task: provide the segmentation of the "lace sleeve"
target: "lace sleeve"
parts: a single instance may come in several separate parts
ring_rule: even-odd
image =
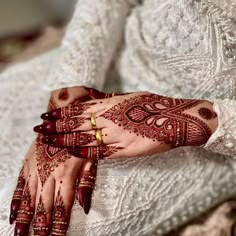
[[[54,68],[52,68],[52,74],[50,75],[47,88],[51,90],[67,87],[82,85],[100,88],[103,86],[106,72],[116,49],[118,47],[121,40],[126,18],[132,8],[137,4],[137,0],[101,0],[97,1],[91,0],[79,0],[78,2],[72,19],[68,26],[66,34],[60,49],[61,54]]]
[[[209,150],[226,155],[230,156],[234,159],[236,159],[236,100],[225,99],[223,100],[216,100],[214,101],[214,105],[213,107],[218,116],[218,125],[217,129],[213,134],[205,145],[204,147]]]

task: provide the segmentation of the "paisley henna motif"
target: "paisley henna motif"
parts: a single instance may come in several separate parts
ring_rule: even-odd
[[[42,196],[40,196],[39,201],[37,208],[35,217],[33,225],[34,233],[35,236],[48,236],[50,233],[50,226],[47,221],[47,214],[45,210],[44,205],[42,201]]]
[[[11,211],[9,220],[10,224],[13,224],[17,216],[17,213],[20,206],[23,193],[25,185],[25,180],[23,168],[22,169],[19,175],[16,187],[14,192],[13,195],[11,203]]]
[[[102,159],[107,158],[109,157],[123,148],[121,147],[111,146],[102,145],[98,146],[82,147],[71,148],[68,148],[68,152],[72,155],[78,157],[87,159]]]
[[[209,120],[213,119],[217,117],[217,114],[213,111],[208,108],[203,107],[199,109],[198,112],[201,117],[207,120]]]
[[[92,134],[86,133],[72,132],[74,133],[70,133],[63,135],[54,135],[46,136],[42,138],[42,142],[55,147],[71,147],[75,148],[76,146],[80,146],[87,145],[96,141],[96,136]]]
[[[171,147],[201,145],[207,142],[212,133],[206,123],[196,117],[183,113],[187,110],[200,104],[205,101],[198,100],[176,99],[159,96],[154,94],[142,95],[131,98],[113,107],[101,115],[102,117],[111,121],[131,133],[135,133],[139,136],[145,137],[162,143],[171,145]]]
[[[61,195],[61,190],[59,189],[56,197],[54,209],[53,216],[52,228],[52,232],[51,235],[54,236],[65,236],[68,228],[69,222],[69,216],[66,211],[65,205],[64,204],[63,199]]]

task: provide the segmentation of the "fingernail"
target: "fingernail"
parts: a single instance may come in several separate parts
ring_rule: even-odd
[[[90,210],[91,206],[91,200],[92,192],[90,191],[88,192],[86,192],[85,196],[84,194],[83,202],[83,206],[85,214],[88,214]]]
[[[44,127],[44,125],[39,125],[37,126],[36,126],[33,128],[34,132],[40,133],[44,133],[45,132]]]
[[[46,144],[52,145],[55,144],[56,140],[56,138],[52,137],[46,136],[42,138],[42,142]]]
[[[41,115],[41,118],[45,120],[53,120],[51,121],[61,118],[61,111],[60,109],[56,109],[56,110],[50,112],[44,113]]]
[[[15,229],[14,236],[27,236],[29,231],[29,226],[30,225],[26,224],[17,223],[15,227]]]
[[[55,132],[56,128],[55,127],[55,123],[53,122],[50,122],[40,125],[34,127],[34,131],[38,133],[46,134]]]
[[[17,212],[19,208],[21,201],[19,200],[12,200],[10,214],[9,219],[9,223],[12,224],[13,224],[16,219],[17,215]]]

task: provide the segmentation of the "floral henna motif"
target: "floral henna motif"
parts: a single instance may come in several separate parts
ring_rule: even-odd
[[[61,190],[59,189],[56,197],[54,209],[53,216],[52,228],[52,232],[51,235],[54,236],[65,236],[68,228],[69,222],[69,217],[66,211],[65,205],[64,204],[63,199],[61,195]]]
[[[90,144],[96,141],[96,136],[92,134],[85,133],[73,132],[74,133],[70,133],[63,135],[55,135],[47,136],[43,137],[42,142],[55,147],[71,147],[75,148],[77,146],[82,146]]]
[[[56,132],[59,133],[64,133],[69,132],[75,129],[80,127],[81,125],[85,123],[86,119],[85,117],[74,117],[74,118],[57,120],[56,123]]]
[[[207,120],[209,120],[213,119],[217,117],[217,114],[213,111],[208,108],[203,107],[199,109],[198,112],[201,117]]]
[[[25,188],[22,196],[21,203],[16,220],[15,234],[18,235],[27,235],[28,229],[29,231],[30,224],[32,220],[34,214],[34,210],[31,205],[32,201],[31,194],[29,189],[28,182]]]
[[[63,88],[63,90],[62,88],[59,94],[58,97],[59,100],[66,101],[69,97],[68,89],[67,88]]]
[[[10,224],[13,224],[17,216],[17,213],[20,206],[23,193],[25,185],[25,180],[24,173],[23,169],[22,169],[19,175],[16,187],[14,192],[13,195],[11,203],[11,211],[9,220]]]
[[[37,168],[40,180],[41,180],[42,185],[44,185],[46,181],[51,174],[60,164],[65,162],[65,161],[71,157],[68,153],[67,149],[63,149],[55,147],[49,146],[38,141],[37,146],[37,158],[36,156],[37,162]]]
[[[47,221],[47,214],[45,210],[44,205],[42,201],[42,197],[40,195],[39,202],[37,208],[35,217],[33,225],[34,233],[35,236],[48,236],[50,233],[50,229],[49,225]]]
[[[101,146],[84,147],[68,148],[68,152],[72,155],[78,157],[87,159],[97,159],[95,160],[107,158],[109,157],[123,148],[121,147],[112,146],[100,145]]]
[[[204,101],[199,100],[175,99],[152,94],[148,95],[140,95],[127,100],[113,107],[101,115],[104,118],[110,120],[114,123],[127,130],[143,137],[146,137],[155,141],[171,145],[172,147],[201,145],[207,142],[212,133],[206,123],[196,117],[184,113],[184,111],[196,106]]]

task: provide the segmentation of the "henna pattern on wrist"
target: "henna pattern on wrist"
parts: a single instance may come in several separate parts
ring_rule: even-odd
[[[209,120],[213,119],[217,117],[217,114],[213,111],[208,108],[203,107],[199,109],[198,112],[201,117],[207,120]]]
[[[62,101],[66,101],[69,97],[68,89],[66,88],[62,88],[59,93],[58,98],[58,99]]]
[[[37,208],[36,213],[33,224],[34,235],[37,236],[48,236],[50,233],[50,226],[47,220],[47,213],[46,213],[44,205],[42,200],[42,196],[40,196],[39,201]]]
[[[98,159],[96,160],[107,158],[114,154],[120,150],[124,149],[121,147],[111,146],[101,145],[99,146],[84,147],[68,148],[68,152],[72,155],[78,157],[88,159]]]
[[[23,193],[26,181],[25,180],[24,174],[23,167],[19,175],[16,187],[14,191],[11,203],[10,217],[9,220],[10,224],[13,224],[17,216],[17,213],[20,206]]]
[[[63,199],[61,195],[61,190],[59,187],[56,198],[55,203],[53,214],[52,225],[52,230],[51,235],[54,236],[65,236],[69,225],[69,216],[66,211],[65,205],[64,204]]]
[[[131,133],[135,133],[139,136],[145,137],[165,144],[171,145],[171,147],[188,146],[192,146],[201,145],[207,142],[212,133],[207,124],[198,118],[185,113],[183,112],[204,102],[201,100],[179,99],[175,99],[152,94],[148,95],[142,95],[130,98],[119,104],[113,107],[101,115],[102,117],[111,121]]]

